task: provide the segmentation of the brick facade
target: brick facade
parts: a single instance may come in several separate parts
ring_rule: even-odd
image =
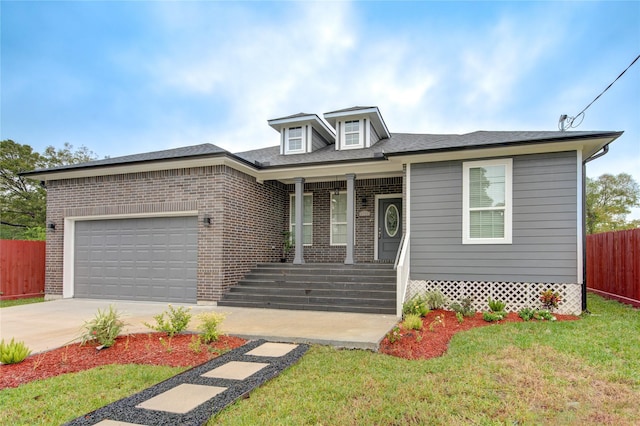
[[[284,224],[284,206],[287,193],[283,184],[271,181],[260,184],[252,177],[225,166],[202,167],[49,181],[47,195],[47,222],[56,223],[56,229],[48,231],[45,293],[49,296],[63,295],[63,260],[64,218],[76,216],[148,215],[194,211],[198,213],[198,252],[197,297],[199,301],[217,301],[225,290],[259,262],[276,262],[281,257],[282,231]],[[212,223],[209,227],[202,222],[205,216],[211,217]]]
[[[356,180],[355,189],[356,235],[354,253],[354,259],[356,263],[363,263],[374,262],[375,227],[375,195],[396,194],[401,198],[403,191],[403,177],[394,177],[392,178],[366,179]],[[313,194],[313,245],[304,247],[304,260],[309,263],[344,262],[346,254],[346,246],[330,246],[330,211],[331,195],[336,188],[342,191],[346,191],[346,181],[328,181],[327,182],[305,183],[304,192]],[[286,196],[284,231],[289,231],[290,196]],[[295,194],[295,185],[288,185],[286,189],[288,194]],[[288,257],[288,262],[293,260],[293,250]],[[367,202],[362,202],[364,197]],[[368,216],[363,212],[369,212]]]

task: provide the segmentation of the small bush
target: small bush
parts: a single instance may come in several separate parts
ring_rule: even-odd
[[[171,305],[169,305],[167,310],[153,317],[156,321],[156,325],[152,325],[145,322],[143,323],[145,326],[154,330],[167,333],[168,337],[171,337],[186,330],[191,319],[190,309],[181,306],[176,309]],[[165,320],[165,315],[167,316],[168,320]]]
[[[386,336],[390,344],[393,344],[400,340],[402,337],[401,331],[398,325],[395,325],[392,329],[392,330],[388,332]]]
[[[89,341],[96,340],[104,347],[108,347],[112,346],[125,324],[120,318],[120,313],[110,305],[108,311],[101,311],[99,308],[96,316],[92,320],[85,322],[83,328],[85,333],[81,336],[82,344],[84,344]]]
[[[542,303],[542,305],[545,309],[550,311],[558,307],[559,303],[563,300],[557,291],[555,293],[552,289],[547,289],[541,293],[540,299]]]
[[[0,342],[0,364],[13,364],[21,362],[30,355],[31,351],[22,341],[15,342],[13,337],[9,343],[5,343],[3,338]]]
[[[460,325],[461,324],[462,324],[464,320],[464,315],[460,312],[456,312],[456,318]]]
[[[491,311],[498,313],[500,312],[504,312],[506,305],[506,303],[498,299],[494,300],[490,298],[488,300],[488,304]]]
[[[416,295],[407,301],[403,305],[403,316],[412,315],[410,314],[417,315],[423,317],[427,315],[430,311],[428,307],[427,302],[424,295]]]
[[[487,311],[483,312],[483,319],[488,322],[493,322],[502,320],[504,317],[503,313],[496,312],[490,311]]]
[[[217,341],[221,333],[219,327],[225,318],[225,314],[210,312],[208,313],[203,313],[198,316],[201,322],[199,326],[198,325],[198,330],[202,332],[201,339],[206,343],[210,343],[214,341]]]
[[[402,324],[404,329],[409,330],[421,330],[423,326],[423,322],[421,316],[416,314],[409,314],[407,315],[406,315],[404,320]]]
[[[556,317],[552,315],[550,311],[546,310],[540,310],[535,312],[533,318],[537,320],[544,320],[555,321]]]
[[[428,308],[432,310],[439,309],[446,305],[447,301],[445,297],[441,291],[435,290],[437,291],[432,291],[428,292],[424,295]]]
[[[463,298],[460,303],[456,302],[450,305],[450,309],[458,314],[458,313],[465,317],[471,317],[475,315],[475,311],[472,305],[473,302],[471,298]]]
[[[535,310],[531,308],[522,308],[518,313],[519,317],[526,321],[533,319],[535,312]]]

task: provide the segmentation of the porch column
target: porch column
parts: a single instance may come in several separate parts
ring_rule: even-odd
[[[346,253],[345,264],[354,264],[354,257],[355,213],[355,174],[346,174],[347,192],[347,218]]]
[[[304,264],[303,251],[303,238],[304,234],[303,230],[304,198],[304,178],[299,177],[294,179],[295,185],[295,211],[296,215],[295,220],[295,254],[293,264]]]

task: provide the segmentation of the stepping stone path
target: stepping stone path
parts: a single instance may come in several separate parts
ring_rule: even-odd
[[[175,376],[134,395],[115,402],[69,422],[65,425],[133,426],[180,425],[201,425],[206,423],[210,417],[238,399],[245,397],[254,389],[281,373],[285,369],[299,360],[308,349],[308,345],[300,344],[274,343],[260,340],[250,342],[230,352]]]

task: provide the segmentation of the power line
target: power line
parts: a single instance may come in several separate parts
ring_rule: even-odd
[[[565,114],[561,115],[558,125],[562,132],[568,128],[573,128],[578,127],[582,123],[584,119],[585,111],[603,95],[607,91],[612,87],[614,83],[624,75],[628,69],[632,66],[640,59],[640,54],[600,93],[579,113],[573,117],[568,116]],[[575,123],[578,118],[581,120],[576,124]]]

